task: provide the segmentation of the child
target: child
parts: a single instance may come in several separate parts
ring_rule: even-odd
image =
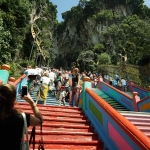
[[[66,103],[65,100],[66,93],[65,88],[66,87],[62,86],[61,87],[59,98],[59,107],[63,101],[63,103],[64,107]]]
[[[70,86],[69,77],[67,77],[69,76],[65,77],[65,81],[64,84],[66,92],[65,101],[69,102],[69,98]]]

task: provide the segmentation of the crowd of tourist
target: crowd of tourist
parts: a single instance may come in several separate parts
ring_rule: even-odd
[[[55,99],[59,101],[59,105],[66,105],[66,101],[67,103],[68,101],[70,106],[78,106],[79,100],[79,96],[81,92],[82,89],[83,79],[85,76],[88,76],[93,84],[96,85],[98,81],[98,77],[103,75],[100,73],[92,73],[91,71],[87,72],[85,71],[81,73],[80,73],[78,68],[73,68],[73,70],[65,70],[45,67],[41,67],[35,66],[37,67],[33,68],[32,69],[30,65],[25,72],[28,76],[28,84],[29,92],[31,92],[35,86],[35,85],[39,85],[39,88],[36,95],[36,103],[38,103],[38,100],[43,100],[45,105],[48,93],[54,91]],[[116,88],[121,87],[122,91],[127,91],[127,83],[125,79],[123,78],[120,79],[119,75],[116,74],[114,77],[110,77],[107,74],[102,76],[106,79],[109,80],[110,85],[111,85]]]

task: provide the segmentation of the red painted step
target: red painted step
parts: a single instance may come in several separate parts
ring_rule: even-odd
[[[79,110],[73,109],[69,109],[63,108],[65,109],[61,108],[58,108],[54,107],[56,108],[49,107],[51,108],[47,107],[38,107],[41,112],[45,112],[45,111],[50,113],[51,112],[66,112],[64,113],[68,112],[66,113],[72,113],[81,114],[81,111]],[[28,104],[28,106],[24,105],[25,106],[20,105],[16,105],[15,108],[17,109],[30,110],[31,110],[31,108]]]
[[[55,150],[53,149],[58,150],[58,149],[69,150],[74,150],[72,149],[77,150],[103,150],[103,146],[101,146],[102,144],[102,142],[99,142],[99,143],[88,145],[84,146],[86,145],[80,145],[82,144],[79,145],[75,143],[76,144],[61,144],[63,143],[59,144],[55,143],[57,144],[44,144],[44,148],[47,150],[53,150],[51,149]],[[38,144],[36,144],[35,146],[36,150],[38,148]],[[30,147],[32,150],[32,145]]]
[[[83,142],[81,141],[86,142],[84,141],[88,142],[93,140],[97,140],[98,142],[98,138],[97,134],[90,135],[86,134],[85,135],[80,133],[81,134],[76,133],[76,132],[68,134],[69,133],[64,134],[61,132],[60,132],[56,134],[56,132],[53,133],[52,131],[51,133],[53,134],[49,134],[50,132],[48,133],[49,132],[44,132],[43,130],[44,136],[43,134],[43,139],[45,143],[50,143],[54,141],[56,142],[57,141],[69,141],[67,140],[72,141],[76,141]],[[40,135],[39,135],[40,133],[38,132],[38,135],[36,132],[36,138],[34,138],[38,141],[40,139]],[[29,133],[29,137],[30,139],[30,135]]]
[[[82,113],[78,113],[70,112],[71,113],[65,112],[48,112],[42,111],[44,112],[41,111],[43,116],[52,116],[50,115],[59,116],[65,116],[72,117],[76,118],[83,117],[84,113],[80,112]],[[33,111],[31,110],[24,110],[24,112],[28,113],[33,114]],[[84,117],[85,117],[85,116],[84,115]]]
[[[41,108],[39,107],[53,108],[60,108],[64,109],[65,108],[73,110],[78,110],[82,111],[82,108],[75,107],[61,106],[53,106],[40,104],[37,104],[38,107]],[[16,106],[18,105],[19,106],[25,106],[25,105],[29,106],[30,105],[26,102],[18,102],[17,101]]]
[[[72,125],[74,126],[70,125],[62,125],[58,124],[54,125],[54,124],[49,126],[45,126],[43,125],[42,129],[48,131],[58,131],[73,132],[94,132],[94,127],[88,126],[79,126],[75,125],[77,126]],[[37,130],[41,130],[40,129],[39,125],[38,127],[36,127]],[[29,127],[29,131],[31,131],[32,127]]]
[[[72,150],[70,149],[85,150],[103,150],[103,142],[99,140],[98,134],[94,132],[94,127],[91,126],[91,122],[88,119],[84,114],[80,108],[65,107],[49,106],[45,106],[40,104],[38,107],[41,112],[43,116],[44,122],[42,126],[43,132],[43,139],[45,150],[51,149],[56,150],[61,149]],[[22,103],[24,104],[18,103],[20,104],[15,105],[15,108],[20,109],[25,112],[28,113],[33,114],[31,107],[26,103]],[[40,128],[38,125],[36,128],[36,135],[35,140],[36,138],[36,143],[35,147],[37,148],[40,137]],[[31,133],[32,127],[28,127],[29,138]],[[32,148],[32,144],[30,147]]]

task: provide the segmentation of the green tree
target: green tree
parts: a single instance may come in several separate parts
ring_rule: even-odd
[[[100,53],[104,52],[105,47],[104,46],[103,44],[99,43],[95,45],[93,49],[94,52],[98,54],[102,54]]]
[[[10,42],[12,38],[10,32],[5,30],[3,26],[3,21],[0,15],[0,64],[7,63],[7,60],[8,62],[11,58],[11,55]]]
[[[101,53],[103,54],[99,55],[98,60],[99,60],[99,64],[102,65],[102,64],[105,65],[103,64],[107,65],[111,64],[111,60],[110,56],[106,53]]]
[[[148,55],[150,52],[150,25],[147,21],[139,19],[140,18],[135,15],[131,16],[130,16],[123,20],[120,25],[113,25],[103,34],[106,35],[111,36],[111,37],[116,48],[116,53],[119,54],[123,59],[124,57],[124,61],[128,60],[129,63],[133,64],[137,64],[140,58],[146,56],[144,55]]]

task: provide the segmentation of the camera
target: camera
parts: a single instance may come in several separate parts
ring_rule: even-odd
[[[21,95],[23,98],[25,94],[26,96],[28,93],[28,87],[26,86],[22,86],[22,91]]]

